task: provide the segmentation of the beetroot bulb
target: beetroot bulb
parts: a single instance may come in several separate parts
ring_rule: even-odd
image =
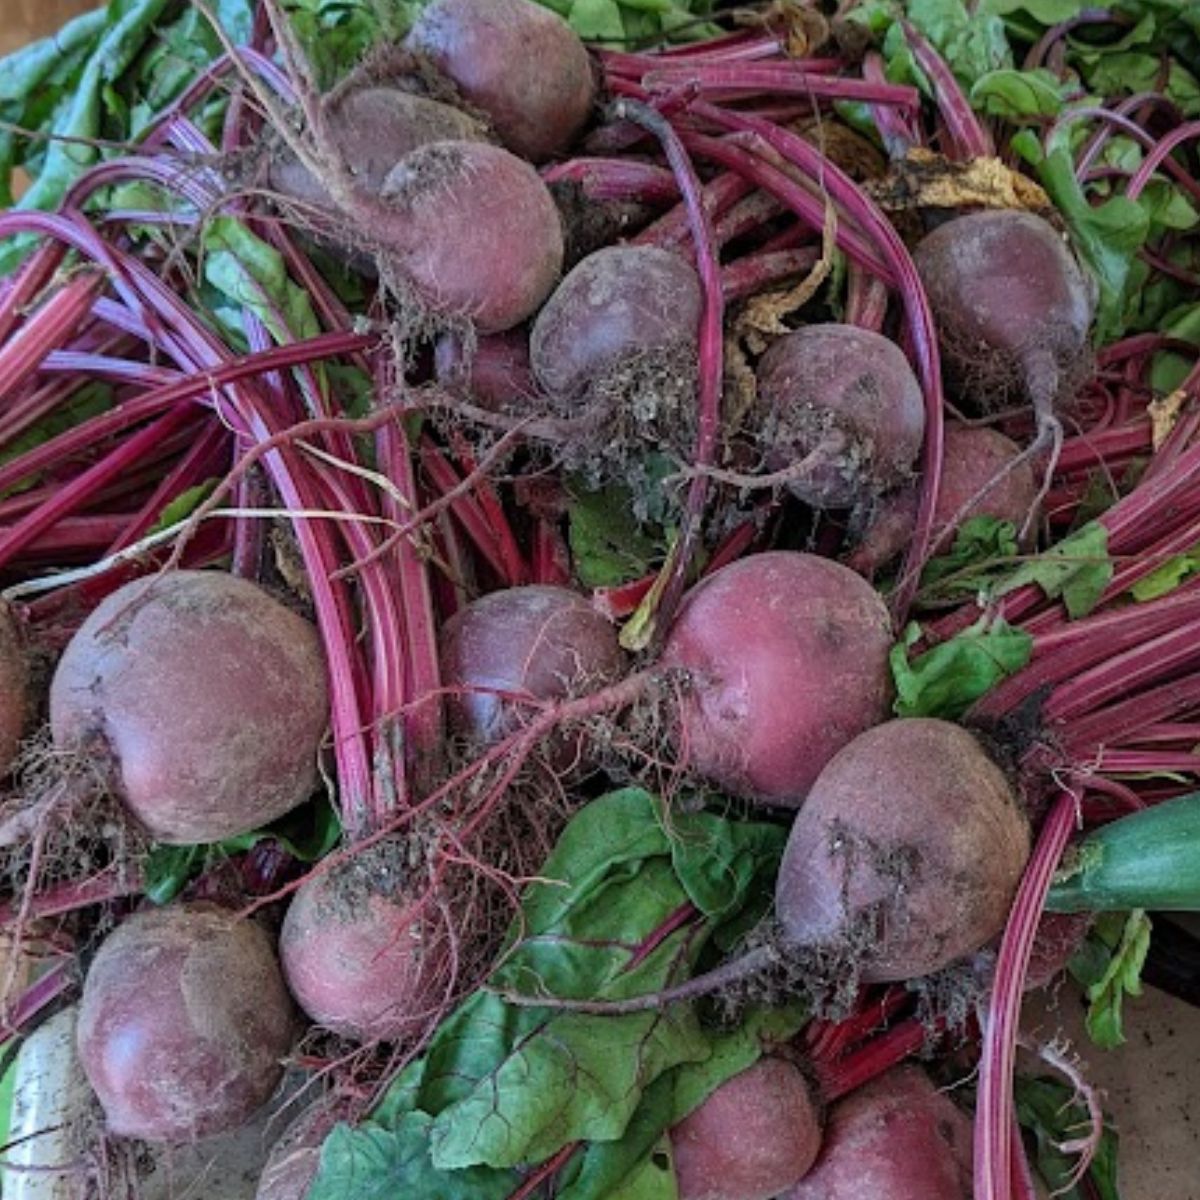
[[[283,1061],[295,1033],[294,1014],[270,940],[258,925],[208,905],[178,905],[134,914],[103,942],[85,978],[76,1033],[81,1064],[100,1101],[111,1133],[156,1142],[185,1142],[238,1128],[271,1096],[283,1076]]]
[[[922,390],[905,356],[893,342],[871,331],[844,324],[811,325],[776,339],[761,358],[756,371],[760,412],[757,433],[763,466],[767,472],[789,471],[788,488],[803,502],[819,508],[860,506],[911,479],[924,437],[925,417]]]
[[[0,603],[0,774],[7,772],[13,764],[28,715],[29,700],[28,693],[29,680],[24,652],[15,622],[8,608]]]
[[[171,843],[210,843],[263,826],[305,801],[317,786],[319,749],[329,719],[324,660],[316,628],[255,585],[222,571],[179,571],[129,583],[106,598],[80,627],[61,657],[50,688],[50,723],[56,749],[84,755],[99,767],[110,788],[156,840]]]
[[[691,1113],[670,1131],[679,1200],[771,1200],[804,1176],[812,1166],[822,1143],[818,1112],[802,1070],[784,1058],[766,1057],[721,1084]]]
[[[487,115],[506,147],[536,164],[565,152],[581,130],[594,102],[595,84],[590,59],[581,40],[561,17],[530,0],[435,0],[424,7],[407,37],[407,48],[424,56],[454,83],[462,97]]]
[[[788,551],[752,554],[712,574],[686,596],[665,643],[661,664],[688,672],[681,700],[677,741],[681,760],[701,777],[736,796],[787,807],[798,807],[830,758],[860,732],[885,718],[891,696],[888,658],[893,639],[888,613],[879,595],[855,573],[823,557]]]
[[[972,1128],[970,1118],[934,1086],[922,1070],[913,1066],[900,1066],[875,1079],[835,1104],[830,1111],[821,1152],[813,1169],[779,1200],[972,1200]]]
[[[1010,522],[1017,531],[1024,527],[1038,506],[1038,487],[1032,463],[1017,444],[1003,434],[988,427],[947,424],[944,434],[944,451],[939,492],[933,520],[932,553],[944,553],[952,546],[954,535],[964,522],[980,516]],[[918,496],[915,488],[906,488],[881,498],[858,546],[847,559],[847,566],[868,575],[901,554],[911,538],[917,515]]]

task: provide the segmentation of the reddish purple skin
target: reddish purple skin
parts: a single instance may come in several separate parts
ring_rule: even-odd
[[[211,907],[181,905],[139,912],[126,920],[102,945],[86,975],[76,1036],[82,1066],[103,1107],[110,1133],[156,1142],[185,1142],[236,1129],[270,1098],[279,1082],[295,1029],[293,1011],[270,939],[257,924]]]
[[[389,173],[404,156],[421,145],[441,140],[485,140],[485,132],[479,122],[457,108],[392,87],[373,85],[348,91],[325,109],[328,132],[358,185],[373,195],[380,192]],[[332,203],[328,190],[296,159],[287,155],[270,164],[270,185],[285,196],[319,205]]]
[[[1020,530],[1037,502],[1038,484],[1032,463],[1027,461],[1008,469],[1022,449],[1008,437],[991,428],[948,425],[945,431],[945,446],[939,493],[934,518],[934,553],[944,553],[952,544],[952,535],[965,521],[983,516],[1010,522]],[[904,550],[915,526],[918,498],[915,489],[904,489],[883,498],[862,541],[847,561],[852,568],[868,573],[882,566]],[[981,499],[974,498],[991,479],[999,480]]]
[[[533,376],[529,355],[529,338],[523,330],[514,330],[478,339],[472,355],[467,357],[459,340],[451,335],[444,336],[437,344],[435,352],[435,367],[439,384],[464,394],[474,404],[492,411],[501,411],[537,396],[538,388]]]
[[[362,1043],[397,1040],[420,1030],[437,1000],[435,981],[421,918],[414,918],[411,898],[397,889],[393,866],[386,875],[376,860],[362,854],[304,882],[295,894],[281,930],[280,955],[288,987],[301,1008],[316,1023],[339,1035]],[[374,889],[364,894],[361,889],[349,900],[343,890],[347,871],[379,871]]]
[[[989,376],[1009,379],[1030,389],[1028,354],[1033,348],[1045,349],[1060,366],[1066,366],[1084,350],[1092,317],[1093,294],[1090,282],[1073,257],[1064,238],[1046,221],[1031,213],[1009,210],[987,210],[953,218],[926,236],[916,248],[913,256],[943,338],[943,352],[962,377],[968,395],[986,409],[997,408],[997,396],[989,393]],[[973,371],[979,383],[969,387]]]
[[[561,219],[553,198],[533,167],[500,147],[475,142],[437,141],[416,148],[391,170],[380,194],[381,204],[370,205],[371,234],[430,306],[441,313],[470,319],[480,333],[494,333],[514,327],[534,313],[554,288],[562,268],[564,246]]]
[[[7,608],[0,604],[0,775],[9,770],[17,752],[28,714],[28,675],[25,658],[15,622]]]
[[[892,694],[888,657],[892,641],[890,619],[881,597],[854,572],[825,558],[798,552],[776,551],[746,557],[710,575],[686,597],[664,647],[662,666],[686,668],[691,683],[681,703],[677,746],[688,767],[712,783],[738,796],[787,807],[799,807],[829,758],[863,730],[885,718]]]
[[[972,1200],[972,1121],[916,1067],[900,1066],[875,1079],[833,1106],[825,1131],[822,1149],[813,1170],[781,1200]]]
[[[776,912],[787,939],[796,946],[842,949],[851,944],[847,934],[861,922],[869,922],[870,942],[859,958],[862,980],[867,983],[900,981],[926,975],[980,949],[1002,931],[1030,852],[1030,828],[1006,779],[969,732],[954,723],[926,718],[890,720],[863,733],[833,757],[814,784],[792,828],[777,879]]]
[[[158,578],[132,582],[107,597],[85,621],[62,656],[50,687],[50,722],[56,748],[99,756],[115,791],[156,840],[183,844],[212,842],[265,825],[306,800],[316,787],[318,750],[329,719],[324,659],[316,629],[255,585],[223,572],[177,571]]]
[[[350,1104],[330,1097],[323,1097],[296,1117],[274,1145],[261,1174],[255,1200],[305,1200],[319,1169],[322,1144],[338,1123],[351,1118]]]
[[[756,373],[760,398],[779,429],[770,438],[763,465],[767,471],[781,470],[813,454],[835,433],[847,443],[842,448],[822,451],[812,473],[788,486],[801,500],[816,507],[850,507],[900,485],[911,477],[924,438],[925,412],[921,387],[903,353],[892,341],[872,331],[839,324],[811,325],[776,339],[761,358]]]
[[[695,346],[703,301],[699,279],[692,265],[678,254],[651,246],[610,246],[593,252],[574,267],[554,292],[535,321],[530,340],[530,355],[535,376],[547,392],[572,396],[620,365],[642,355]]]
[[[1039,919],[1026,976],[1025,991],[1031,991],[1047,987],[1061,977],[1070,961],[1080,949],[1095,919],[1092,913],[1058,913],[1044,912]]]
[[[473,602],[445,623],[441,653],[443,685],[448,688],[487,689],[522,694],[544,701],[584,694],[620,679],[625,665],[615,626],[594,610],[586,598],[568,589],[550,586],[530,586],[493,592]],[[464,691],[451,695],[449,711],[452,727],[478,744],[492,744],[517,728],[534,710],[486,691]]]
[[[803,1074],[794,1064],[780,1058],[764,1058],[716,1088],[701,1105],[670,1132],[679,1200],[771,1200],[803,1177],[811,1167],[821,1147],[820,1121]]]
[[[581,130],[593,105],[595,87],[590,59],[581,40],[558,15],[528,0],[436,0],[423,9],[407,38],[407,47],[429,58],[456,86],[465,99],[488,115],[505,146],[537,164],[565,151]]]

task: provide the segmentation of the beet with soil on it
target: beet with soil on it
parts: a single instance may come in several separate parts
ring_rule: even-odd
[[[341,1036],[363,1043],[397,1040],[420,1032],[437,1007],[449,962],[439,951],[435,906],[418,911],[419,895],[404,847],[396,840],[383,840],[307,878],[296,891],[285,917],[280,940],[280,956],[288,987],[300,1006],[315,1023]]]
[[[949,722],[926,717],[891,720],[859,735],[826,764],[792,827],[776,883],[776,912],[785,945],[824,952],[849,962],[863,982],[898,982],[930,974],[980,949],[1003,930],[1030,852],[1030,826],[1007,779],[968,730]]]
[[[750,555],[713,573],[686,596],[665,643],[660,665],[687,671],[678,720],[677,746],[682,762],[709,782],[738,796],[785,807],[799,807],[829,759],[861,732],[885,718],[891,698],[889,655],[893,639],[889,614],[880,596],[854,572],[825,558],[797,552],[776,551]]]
[[[56,748],[94,760],[111,789],[157,841],[180,844],[215,842],[266,825],[308,799],[318,782],[318,754],[329,716],[325,664],[316,628],[254,584],[221,571],[179,571],[127,584],[107,597],[81,626],[63,653],[50,687],[50,723]]]
[[[914,260],[927,294],[940,335],[942,354],[954,395],[988,414],[1022,399],[1032,404],[1041,423],[1053,417],[1054,406],[1077,381],[1087,358],[1088,335],[1093,316],[1094,289],[1062,237],[1046,220],[1031,213],[1011,210],[987,210],[951,219],[926,236],[914,250]]]
[[[765,1057],[720,1085],[670,1133],[679,1200],[771,1200],[801,1179],[811,1167],[821,1146],[821,1124],[805,1076],[796,1065],[783,1058]]]
[[[335,93],[322,104],[327,134],[357,184],[374,195],[380,191],[389,173],[404,156],[418,147],[436,141],[485,141],[487,133],[479,121],[457,108],[400,88],[378,84],[370,84]],[[327,186],[293,155],[284,152],[271,164],[268,176],[271,187],[288,198],[323,207],[335,204]]]
[[[937,1090],[926,1074],[915,1066],[900,1066],[875,1079],[835,1104],[830,1111],[821,1152],[812,1170],[801,1182],[780,1197],[784,1200],[972,1200],[972,1120],[945,1095]]]
[[[817,508],[853,507],[868,503],[911,478],[925,435],[925,407],[920,385],[901,349],[888,339],[869,330],[838,324],[819,324],[788,333],[774,341],[756,367],[759,407],[754,426],[765,471],[794,470],[787,486],[799,499]]]
[[[610,246],[588,255],[567,274],[537,317],[530,338],[530,354],[534,375],[560,415],[571,416],[600,405],[615,427],[635,429],[641,436],[661,434],[672,444],[688,450],[692,446],[687,424],[695,404],[697,337],[703,302],[699,277],[690,262],[674,252],[650,246]]]
[[[236,1129],[271,1097],[283,1075],[283,1063],[297,1027],[270,938],[256,923],[207,905],[180,905],[135,913],[104,941],[85,978],[77,1031],[80,1062],[103,1107],[110,1133],[155,1142],[185,1142]]]
[[[433,0],[419,14],[405,42],[409,49],[424,56],[455,84],[462,97],[488,116],[506,147],[537,164],[566,151],[584,126],[594,101],[595,83],[590,58],[581,40],[559,15],[529,0]]]
[[[626,666],[615,626],[595,610],[584,597],[566,588],[537,585],[495,591],[469,604],[446,623],[441,640],[442,680],[450,692],[448,707],[451,728],[476,746],[490,745],[518,729],[536,713],[534,705],[520,703],[522,695],[535,703],[572,698],[597,690],[619,679]],[[577,757],[580,749],[563,734],[552,758],[565,769]]]

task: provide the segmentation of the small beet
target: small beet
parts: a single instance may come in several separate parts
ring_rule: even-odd
[[[354,201],[350,216],[367,221],[369,235],[387,264],[416,289],[423,301],[440,313],[469,319],[481,333],[511,329],[536,311],[555,286],[563,262],[563,231],[557,207],[537,172],[528,164],[502,148],[479,142],[440,141],[424,144],[402,158],[389,173],[377,198],[364,193]]]
[[[28,673],[24,653],[14,620],[9,610],[0,602],[0,775],[8,771],[16,755],[28,715]]]
[[[764,468],[771,473],[805,463],[805,470],[792,479],[788,488],[801,500],[817,508],[850,507],[870,501],[910,479],[921,448],[926,424],[922,390],[905,356],[893,342],[873,331],[837,324],[807,326],[777,339],[764,354],[755,372],[762,411],[759,433]]]
[[[538,701],[562,699],[595,690],[620,678],[625,666],[615,627],[594,609],[584,597],[563,587],[527,586],[490,593],[467,606],[448,621],[443,631],[441,656],[443,684],[454,691],[448,704],[451,726],[477,744],[493,743],[520,726],[533,710],[495,692],[524,695]]]
[[[280,955],[289,990],[312,1020],[340,1035],[361,1042],[398,1039],[420,1031],[436,1003],[440,960],[430,939],[427,919],[417,910],[402,848],[385,840],[307,879],[296,892],[286,914],[280,940]]]
[[[452,391],[463,394],[475,405],[494,411],[501,411],[512,406],[527,407],[538,391],[530,363],[528,335],[523,330],[514,330],[477,339],[472,351],[468,352],[459,338],[448,334],[439,339],[435,351],[435,368],[439,384]]]
[[[305,1200],[318,1173],[323,1142],[339,1122],[351,1119],[350,1104],[333,1097],[323,1096],[300,1113],[288,1126],[272,1148],[260,1177],[254,1200]]]
[[[813,1164],[821,1145],[821,1126],[807,1083],[800,1069],[786,1059],[767,1057],[718,1086],[694,1111],[670,1131],[679,1200],[771,1200],[803,1177]]]
[[[813,785],[791,831],[778,876],[775,909],[787,943],[802,948],[820,948],[853,956],[865,982],[901,981],[929,974],[983,947],[1003,929],[1030,852],[1030,827],[1006,778],[968,731],[950,722],[925,718],[891,720],[861,734],[834,756]]]
[[[573,268],[556,289],[534,323],[530,341],[531,362],[537,380],[548,394],[569,402],[589,391],[596,395],[614,387],[628,393],[631,403],[638,404],[641,380],[656,373],[679,377],[685,397],[693,403],[697,332],[703,303],[699,279],[693,266],[678,254],[652,246],[613,246],[594,251]],[[622,388],[621,375],[629,376]]]
[[[157,578],[131,582],[107,597],[84,622],[64,652],[50,686],[50,722],[56,747],[96,758],[114,791],[157,840],[172,843],[206,843],[244,833],[278,818],[307,799],[316,787],[319,747],[329,718],[324,659],[315,627],[253,584],[223,572],[177,571]]]
[[[686,669],[690,682],[681,702],[678,743],[689,767],[708,780],[740,797],[797,808],[831,757],[861,732],[885,717],[890,699],[889,654],[893,639],[887,610],[880,596],[854,572],[825,558],[786,550],[751,555],[712,574],[687,595],[666,640],[661,665]]]
[[[937,1091],[924,1072],[915,1067],[902,1066],[885,1073],[835,1104],[831,1109],[820,1156],[811,1172],[780,1200],[972,1200],[972,1128],[970,1119],[948,1097]]]
[[[985,412],[995,411],[1021,398],[1032,403],[1042,419],[1052,416],[1054,402],[1080,373],[1093,314],[1093,288],[1062,237],[1047,221],[1031,213],[1008,210],[987,210],[951,219],[926,236],[914,250],[914,260],[932,307],[951,384],[958,396]]]
[[[270,940],[258,925],[212,907],[195,905],[149,910],[133,915],[105,940],[93,961],[84,984],[77,1033],[81,1064],[102,1105],[112,1134],[157,1142],[185,1142],[238,1128],[270,1098],[283,1075],[283,1061],[295,1031],[293,1012]]]
[[[485,131],[479,122],[457,108],[398,88],[375,84],[355,88],[336,95],[326,103],[324,111],[328,134],[357,184],[374,195],[380,191],[390,171],[409,152],[430,142],[454,140],[485,141]],[[270,166],[270,186],[287,197],[323,206],[334,203],[325,185],[291,154],[284,154]]]
[[[407,46],[433,62],[456,86],[465,99],[488,115],[506,147],[536,163],[564,152],[582,129],[593,103],[595,86],[590,59],[581,40],[560,16],[528,0],[434,0],[422,10],[408,36]]]

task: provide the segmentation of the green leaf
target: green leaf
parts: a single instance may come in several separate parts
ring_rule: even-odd
[[[1059,115],[1072,95],[1078,92],[1078,85],[1061,79],[1054,73],[1043,68],[1024,70],[1007,68],[989,72],[978,79],[971,89],[969,97],[972,107],[981,113],[1011,121],[1038,120]]]
[[[202,868],[207,852],[207,847],[192,845],[177,846],[167,845],[155,845],[149,850],[144,867],[144,893],[151,902],[160,905],[168,903],[176,897],[194,874]]]
[[[279,342],[317,336],[321,331],[308,291],[292,281],[282,255],[255,235],[235,217],[217,216],[207,224],[202,238],[205,280],[237,306],[253,311]]]
[[[620,5],[614,0],[574,0],[568,20],[571,26],[581,38],[591,41],[621,43],[625,36],[625,28]]]
[[[158,519],[149,532],[155,533],[172,527],[190,516],[214,491],[219,481],[214,478],[184,490],[164,507]]]
[[[1154,356],[1150,376],[1151,386],[1160,394],[1169,394],[1181,386],[1193,366],[1193,361],[1175,352],[1163,352]],[[1200,304],[1190,303],[1179,307],[1167,315],[1160,324],[1160,333],[1200,345]]]
[[[990,623],[985,617],[973,626],[911,660],[907,650],[921,638],[921,627],[915,623],[909,625],[901,641],[891,651],[890,662],[897,695],[894,704],[895,714],[902,717],[925,716],[956,719],[996,685],[1026,665],[1032,653],[1033,639],[1028,633],[1012,628],[1000,619]]]
[[[1041,25],[1050,26],[1066,21],[1077,15],[1085,8],[1090,6],[1090,0],[985,0],[980,6],[980,11],[1001,16],[1006,16],[1023,12],[1028,14]]]
[[[568,516],[568,538],[577,577],[587,587],[611,587],[646,576],[666,552],[666,540],[661,530],[638,516],[633,490],[627,486],[614,484],[599,490],[587,490],[577,482],[570,489]]]
[[[1005,567],[1018,552],[1015,525],[986,515],[968,519],[957,530],[950,552],[928,561],[922,573],[920,598],[926,603],[966,597],[977,593],[997,567]]]
[[[1130,593],[1137,602],[1146,602],[1168,594],[1192,577],[1200,570],[1200,544],[1191,550],[1170,559],[1130,587]]]
[[[1048,153],[1039,167],[1040,181],[1066,222],[1072,238],[1085,266],[1096,281],[1098,293],[1096,338],[1103,344],[1121,333],[1126,305],[1126,289],[1131,267],[1149,232],[1149,218],[1142,205],[1118,195],[1097,206],[1090,203],[1075,175],[1073,158],[1069,147],[1058,145]]]
[[[989,14],[970,14],[962,0],[910,0],[904,7],[906,17],[933,45],[942,55],[958,80],[967,90],[990,72],[1013,67],[1013,55],[1000,18]],[[902,28],[896,23],[885,38],[883,53],[889,61],[889,78],[896,71],[905,71],[915,79],[921,78],[919,72],[909,57]]]
[[[1141,974],[1150,946],[1152,928],[1149,918],[1143,910],[1134,910],[1127,915],[1105,913],[1090,933],[1084,950],[1069,965],[1072,975],[1087,988],[1089,1007],[1086,1018],[1086,1028],[1093,1042],[1101,1048],[1111,1049],[1125,1042],[1122,1026],[1122,1008],[1125,995],[1138,996],[1142,992]]]
[[[308,1200],[397,1200],[401,1197],[419,1197],[423,1200],[506,1200],[519,1185],[520,1179],[514,1171],[496,1171],[478,1167],[447,1174],[433,1166],[429,1150],[432,1119],[427,1114],[413,1111],[405,1114],[393,1127],[386,1127],[367,1121],[353,1129],[343,1124],[334,1129],[323,1145],[318,1173],[306,1195]]]
[[[1095,607],[1113,576],[1114,567],[1107,549],[1107,530],[1098,522],[1090,522],[1043,553],[1026,561],[995,589],[994,596],[1000,597],[1028,584],[1037,584],[1049,599],[1062,599],[1070,617],[1076,619],[1087,615]]]
[[[113,402],[113,393],[110,385],[92,382],[86,383],[65,403],[60,404],[47,416],[9,442],[0,452],[0,464],[6,463],[111,407]],[[4,490],[3,495],[11,495],[34,485],[41,476],[31,476]]]

